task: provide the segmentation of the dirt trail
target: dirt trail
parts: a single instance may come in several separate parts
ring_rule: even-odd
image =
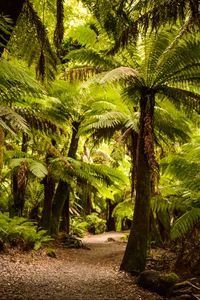
[[[125,243],[120,240],[122,234],[114,233],[108,233],[96,236],[89,236],[83,239],[83,243],[90,249],[57,249],[57,259],[53,259],[46,256],[44,251],[26,254],[15,252],[0,255],[0,300],[83,300],[145,300],[149,299],[154,300],[158,300],[163,298],[139,288],[134,283],[134,279],[122,272],[119,272],[119,267],[125,248]]]

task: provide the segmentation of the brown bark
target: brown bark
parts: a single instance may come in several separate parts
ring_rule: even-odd
[[[129,272],[133,274],[137,274],[141,272],[145,269],[147,252],[148,248],[149,228],[150,201],[151,193],[151,167],[149,159],[149,155],[148,150],[146,144],[147,142],[146,135],[153,136],[152,134],[147,131],[153,129],[153,120],[154,100],[154,96],[148,96],[144,95],[141,99],[140,106],[141,111],[140,120],[140,128],[137,147],[137,158],[136,181],[136,195],[134,213],[133,221],[129,238],[125,253],[120,268],[125,271]],[[147,125],[150,120],[151,123],[147,129]],[[152,145],[148,144],[150,150],[152,149]],[[150,144],[153,141],[148,140]]]
[[[61,214],[64,219],[66,224],[68,224],[68,229],[67,229],[69,232],[69,204],[70,188],[69,184],[61,179],[60,179],[54,196],[52,208],[52,226],[51,230],[52,234],[57,234],[59,230],[60,224],[60,222]],[[75,121],[72,124],[73,128],[72,129],[72,136],[70,145],[68,153],[68,157],[75,158],[78,146],[78,142],[79,140],[76,136],[80,123]],[[66,204],[64,203],[67,202]]]
[[[2,127],[0,125],[0,181],[1,183],[2,175],[3,164],[4,150],[4,140],[5,136],[4,135],[4,131]]]

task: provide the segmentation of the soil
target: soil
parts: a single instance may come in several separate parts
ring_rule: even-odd
[[[112,232],[94,236],[87,236],[82,240],[85,247],[80,249],[65,249],[60,247],[56,248],[56,254],[57,258],[51,258],[46,255],[46,249],[40,251],[27,253],[14,250],[9,250],[8,252],[0,254],[0,299],[3,300],[81,300],[95,300],[99,299],[104,300],[149,300],[147,299],[155,300],[164,299],[157,295],[142,289],[135,284],[135,278],[119,271],[119,267],[127,244],[120,239],[123,234]]]

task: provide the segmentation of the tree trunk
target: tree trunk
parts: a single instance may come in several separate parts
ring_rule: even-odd
[[[0,183],[2,179],[2,176],[3,164],[4,154],[4,140],[5,136],[3,128],[0,126]]]
[[[41,219],[40,224],[41,227],[49,232],[51,227],[52,215],[52,202],[55,189],[55,181],[50,172],[44,179],[43,181],[44,187],[44,199],[43,206],[42,215]]]
[[[15,1],[11,0],[2,0],[0,4],[0,13],[11,18],[12,20],[12,26],[14,27],[16,24],[18,18],[22,10],[23,5],[25,2],[25,0],[19,0]],[[0,46],[0,57],[3,52],[3,50],[6,46],[10,38],[11,32],[9,33],[2,32],[0,29],[0,44],[2,44],[5,46]]]
[[[131,135],[131,147],[130,151],[131,155],[131,197],[132,199],[135,191],[136,174],[136,161],[137,147],[138,137],[138,133],[132,130]]]
[[[70,226],[70,215],[69,211],[70,205],[70,191],[67,191],[66,200],[64,204],[64,206],[62,212],[62,221],[60,226],[60,230],[66,232],[68,234],[69,234]]]
[[[48,150],[46,156],[46,166],[47,164],[48,173],[45,177],[42,182],[44,185],[44,197],[43,206],[42,215],[40,223],[40,226],[49,232],[51,231],[52,213],[52,206],[53,198],[55,190],[55,181],[53,175],[52,177],[52,172],[51,168],[50,159],[54,157],[53,156],[50,150]],[[52,146],[55,146],[56,144],[55,140],[52,139],[51,144],[52,142]]]
[[[61,215],[64,215],[65,220],[66,224],[69,224],[69,201],[70,189],[69,184],[61,179],[60,179],[54,196],[52,210],[52,222],[51,233],[55,235],[58,234],[59,230],[60,222]],[[73,121],[72,126],[72,136],[70,145],[68,153],[68,157],[75,158],[78,146],[78,142],[79,140],[76,136],[78,129],[80,125],[80,122]],[[65,202],[67,202],[66,204],[65,206]],[[68,230],[69,232],[69,227]]]
[[[25,194],[28,177],[29,167],[27,162],[22,162],[13,172],[12,179],[13,199],[13,205],[11,208],[10,215],[13,216],[22,216],[25,202]],[[23,153],[27,153],[28,149],[27,143],[28,141],[28,136],[25,132],[22,135],[22,141],[21,150]]]
[[[115,231],[116,229],[115,223],[115,219],[112,215],[113,211],[116,206],[116,203],[112,203],[110,199],[107,199],[107,212],[108,210],[107,215],[107,231]]]
[[[60,179],[54,197],[52,208],[52,217],[51,232],[53,235],[57,235],[59,231],[60,221],[65,202],[67,200],[66,198],[69,192],[69,187],[68,183]]]
[[[25,161],[23,161],[13,172],[12,181],[13,187],[13,205],[10,212],[10,217],[17,216],[21,217],[22,216],[25,202],[25,192],[28,178],[28,174],[29,170],[28,163]]]
[[[60,59],[62,55],[62,43],[64,35],[64,0],[56,0],[56,8],[57,6],[56,13],[56,20],[57,18],[56,27],[54,33],[54,44],[56,48],[57,54],[57,55]]]
[[[141,111],[140,120],[140,128],[137,147],[136,189],[136,195],[134,213],[133,221],[126,249],[121,265],[120,269],[128,272],[133,274],[137,274],[145,270],[147,252],[148,248],[149,228],[150,201],[151,195],[151,171],[150,156],[149,149],[153,149],[152,145],[147,145],[147,142],[151,143],[149,136],[152,137],[153,133],[148,131],[153,131],[153,120],[154,100],[154,96],[144,96],[141,98],[140,107]]]

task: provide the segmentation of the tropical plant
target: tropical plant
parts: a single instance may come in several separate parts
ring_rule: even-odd
[[[0,216],[0,238],[4,245],[7,246],[17,246],[21,248],[23,250],[32,250],[30,249],[38,250],[42,245],[47,243],[51,241],[53,239],[49,236],[48,236],[44,230],[38,231],[37,228],[36,224],[27,220],[28,219],[16,217],[11,219],[4,214],[1,213]]]
[[[145,264],[148,239],[149,216],[152,176],[156,171],[158,166],[155,160],[154,147],[154,122],[153,124],[155,106],[155,102],[159,96],[162,97],[163,101],[167,98],[172,101],[176,107],[180,108],[185,107],[198,110],[200,97],[196,88],[196,84],[199,72],[199,42],[193,37],[189,40],[182,40],[176,47],[172,48],[170,46],[173,41],[174,36],[174,32],[161,31],[155,36],[147,37],[141,40],[137,47],[141,54],[138,53],[137,60],[135,68],[121,67],[107,73],[104,77],[100,79],[100,83],[125,81],[125,93],[135,102],[140,104],[139,137],[139,141],[137,145],[137,167],[136,190],[136,199],[133,225],[124,258],[122,262],[121,268],[130,272],[140,272],[145,268]]]
[[[174,0],[168,0],[156,1],[152,0],[143,2],[142,0],[136,1],[119,1],[109,2],[105,0],[100,1],[94,0],[95,1],[83,0],[83,2],[94,15],[106,31],[115,40],[114,45],[110,53],[111,54],[115,53],[130,43],[135,42],[139,37],[142,32],[146,34],[148,30],[156,31],[163,26],[167,24],[177,24],[181,26],[177,37],[180,38],[185,33],[192,29],[198,29],[199,25],[199,16],[200,6],[198,0],[188,1],[190,0],[182,0],[178,1]]]
[[[184,237],[184,235],[193,229],[195,225],[199,222],[200,218],[199,188],[199,170],[200,172],[199,157],[200,153],[199,148],[199,138],[194,136],[190,144],[185,144],[179,148],[178,152],[173,154],[169,155],[161,161],[161,169],[163,173],[164,178],[174,182],[174,189],[171,193],[171,198],[170,195],[170,190],[168,193],[168,198],[174,199],[172,204],[173,210],[176,210],[176,216],[172,225],[171,232],[171,236],[172,240]],[[168,189],[164,189],[165,195],[167,190]],[[176,194],[175,191],[175,187],[176,189]]]

